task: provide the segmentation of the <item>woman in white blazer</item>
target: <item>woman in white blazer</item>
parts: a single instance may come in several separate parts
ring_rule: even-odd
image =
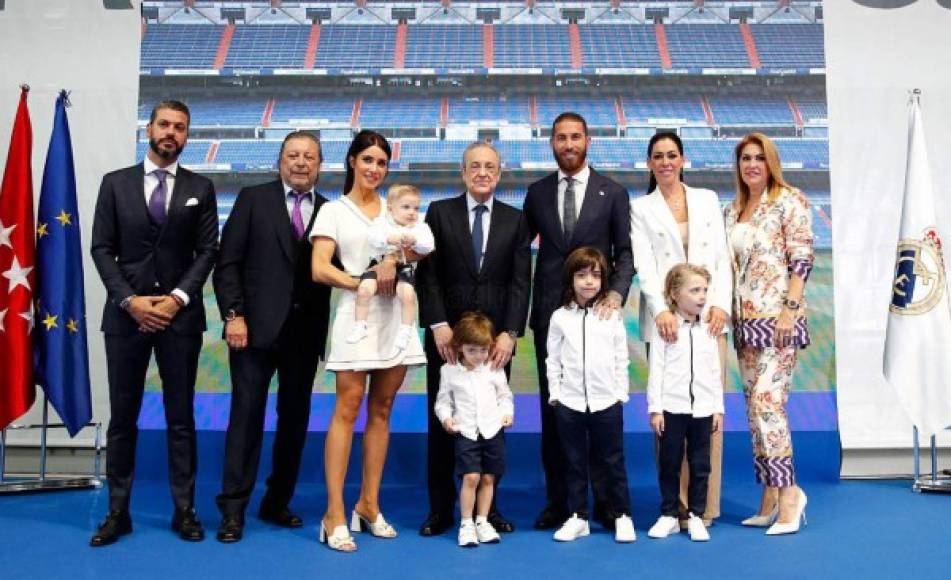
[[[674,265],[686,262],[706,267],[712,276],[706,307],[702,315],[712,334],[718,335],[721,369],[725,369],[726,339],[732,302],[732,266],[727,246],[721,209],[716,193],[710,190],[689,187],[682,182],[685,159],[682,141],[676,134],[663,132],[654,135],[648,144],[647,165],[651,175],[649,193],[631,202],[631,226],[632,248],[640,285],[640,338],[646,343],[649,357],[651,340],[675,341],[677,336],[677,317],[668,309],[663,296],[664,278]],[[719,515],[722,444],[722,433],[715,433],[711,439],[711,472],[708,485],[707,504],[703,519],[708,524]],[[682,484],[681,495],[682,515],[686,518],[686,487]]]

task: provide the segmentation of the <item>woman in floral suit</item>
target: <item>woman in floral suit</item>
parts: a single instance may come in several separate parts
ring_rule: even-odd
[[[791,435],[786,408],[798,351],[810,343],[805,309],[804,288],[813,264],[813,237],[809,204],[803,193],[784,182],[777,148],[764,134],[752,133],[741,140],[735,149],[737,197],[724,211],[725,228],[733,259],[734,281],[733,319],[736,345],[754,451],[754,464],[757,481],[765,486],[758,514],[743,521],[744,525],[768,527],[767,535],[794,533],[805,518],[806,494],[796,485]]]

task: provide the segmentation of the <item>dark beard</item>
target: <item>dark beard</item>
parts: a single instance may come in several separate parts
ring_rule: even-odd
[[[152,151],[164,160],[176,160],[183,150],[185,146],[178,146],[172,151],[164,150],[158,147],[158,141],[154,139],[149,139],[149,146]]]
[[[561,157],[555,154],[555,159],[557,164],[561,171],[568,175],[573,175],[583,168],[586,162],[587,149],[581,152],[574,166],[566,166]]]

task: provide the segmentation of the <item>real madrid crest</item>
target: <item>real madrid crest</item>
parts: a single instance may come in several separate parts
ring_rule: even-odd
[[[893,286],[893,294],[890,307],[891,313],[915,315],[930,311],[944,296],[946,280],[942,252],[942,243],[935,229],[929,228],[924,231],[922,240],[905,239],[899,240]]]

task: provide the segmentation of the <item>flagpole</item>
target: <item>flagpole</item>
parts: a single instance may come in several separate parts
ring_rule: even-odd
[[[44,389],[42,413],[42,420],[40,438],[40,456],[39,477],[40,481],[46,481],[47,448],[48,418],[48,400]]]

